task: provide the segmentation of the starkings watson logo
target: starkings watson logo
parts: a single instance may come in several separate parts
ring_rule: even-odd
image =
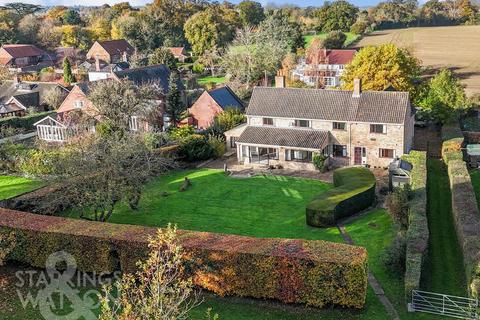
[[[81,272],[77,272],[77,266],[76,261],[72,255],[64,251],[60,251],[52,254],[47,258],[45,270],[17,271],[15,275],[17,279],[16,286],[17,294],[24,309],[29,308],[38,309],[44,320],[75,320],[79,319],[92,320],[97,320],[94,310],[99,308],[98,296],[101,292],[97,289],[105,284],[109,284],[114,280],[118,279],[119,273],[117,272],[112,275],[106,273],[98,274],[88,274]]]

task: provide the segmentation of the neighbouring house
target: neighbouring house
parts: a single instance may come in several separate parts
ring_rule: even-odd
[[[164,131],[168,126],[168,118],[163,112],[165,99],[164,98],[165,94],[168,93],[168,80],[170,75],[170,71],[165,65],[156,65],[134,69],[130,69],[123,71],[113,72],[111,77],[107,81],[119,81],[128,80],[132,81],[135,85],[151,84],[158,88],[158,95],[155,100],[151,100],[151,107],[160,110],[155,119],[147,121],[140,116],[132,116],[129,120],[129,126],[132,131]],[[71,115],[76,111],[85,112],[95,112],[95,107],[88,97],[89,91],[93,83],[84,83],[75,85],[58,110],[56,117],[47,117],[39,121],[35,124],[37,128],[38,137],[44,141],[63,142],[74,136],[79,132],[74,119]],[[94,131],[96,127],[93,126],[86,131]],[[179,83],[179,87],[183,89],[182,83]],[[101,121],[101,119],[96,119],[96,121]]]
[[[395,159],[411,150],[414,132],[414,112],[407,92],[375,91],[362,92],[360,79],[355,79],[353,91],[259,87],[254,88],[250,102],[246,110],[247,124],[236,136],[227,131],[226,135],[236,140],[238,161],[244,164],[281,165],[287,168],[313,170],[312,158],[315,153],[327,155],[331,166],[362,165],[386,168]]]
[[[204,92],[188,110],[191,121],[188,121],[198,129],[205,129],[211,126],[213,123],[215,116],[223,112],[227,108],[235,108],[243,111],[244,107],[243,103],[233,91],[227,86]]]
[[[0,86],[0,117],[19,116],[25,116],[29,111],[40,112],[52,109],[45,100],[47,93],[51,90],[55,89],[64,92],[66,96],[70,90],[56,83],[46,82],[18,82],[18,80],[11,81],[4,81]]]
[[[98,59],[92,62],[87,60],[82,63],[78,66],[78,69],[83,71],[88,74],[88,79],[90,82],[95,81],[104,80],[112,77],[112,73],[125,70],[130,66],[128,62],[121,62],[108,64]]]
[[[184,47],[168,47],[167,49],[169,50],[178,61],[183,63],[188,57],[186,51]]]
[[[46,67],[53,66],[55,61],[55,55],[51,55],[33,45],[27,44],[4,44],[0,49],[0,64],[14,71],[23,72],[38,71]]]
[[[117,63],[122,61],[127,62],[131,55],[134,54],[135,50],[125,39],[120,39],[118,40],[100,41],[96,41],[89,50],[86,55],[87,60],[94,61],[98,59],[108,64],[112,64]]]
[[[356,53],[356,50],[332,49],[321,49],[306,55],[306,58],[301,59],[296,67],[292,72],[292,78],[303,82],[311,86],[317,86],[321,88],[326,87],[339,87],[341,83],[340,79],[346,65],[352,61]]]
[[[79,69],[87,72],[88,74],[89,81],[96,81],[110,78],[113,72],[122,71],[129,68],[129,59],[132,54],[134,54],[135,50],[125,39],[119,39],[121,40],[100,41],[102,42],[96,41],[89,50],[86,55],[87,60],[79,65]]]

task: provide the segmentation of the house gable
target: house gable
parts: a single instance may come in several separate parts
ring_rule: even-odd
[[[74,87],[67,96],[59,108],[57,112],[62,113],[77,110],[83,110],[81,111],[90,110],[94,107],[91,102],[87,97],[85,93],[79,85],[75,85]],[[79,105],[79,101],[83,104],[80,109]]]

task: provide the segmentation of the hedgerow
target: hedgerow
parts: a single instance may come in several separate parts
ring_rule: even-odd
[[[43,118],[50,115],[54,113],[53,111],[47,111],[49,112],[34,113],[36,114],[29,115],[22,117],[10,117],[0,118],[0,127],[5,127],[22,128],[26,130],[33,130],[36,128],[32,125],[37,122]]]
[[[463,260],[469,292],[470,295],[476,298],[480,296],[480,215],[477,204],[477,201],[469,173],[466,164],[463,160],[463,155],[461,149],[464,139],[459,124],[457,123],[442,128],[442,138],[444,139],[442,147],[442,156],[448,167],[448,174],[450,183],[452,202],[452,212],[457,236],[463,256]]]
[[[364,248],[331,242],[281,239],[267,239],[192,231],[178,231],[178,238],[185,252],[185,266],[197,286],[210,290],[220,295],[231,295],[261,298],[276,299],[286,303],[301,303],[318,307],[333,305],[355,308],[362,308],[365,302],[367,286],[367,253]],[[26,263],[36,267],[44,267],[46,259],[51,253],[61,250],[67,251],[75,257],[80,271],[112,272],[117,269],[127,272],[135,271],[137,261],[146,257],[148,250],[148,236],[154,236],[156,229],[142,226],[124,225],[78,220],[52,216],[46,216],[4,209],[0,209],[0,232],[14,232],[16,244],[8,259]]]
[[[333,176],[334,184],[335,188],[323,193],[308,204],[306,210],[306,220],[308,225],[319,227],[325,227],[334,225],[339,218],[349,216],[371,206],[375,199],[375,187],[376,183],[374,175],[369,169],[361,167],[350,167],[348,168],[341,168],[334,171]]]
[[[412,151],[407,155],[401,157],[412,164],[412,169],[410,177],[411,197],[408,216],[409,218],[408,229],[406,233],[406,256],[405,275],[404,279],[405,285],[405,292],[407,301],[410,301],[412,290],[420,288],[420,283],[422,268],[424,262],[427,255],[429,235],[428,223],[426,210],[427,202],[427,176],[426,153],[419,151]]]

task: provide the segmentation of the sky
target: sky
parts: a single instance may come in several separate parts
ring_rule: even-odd
[[[65,6],[83,5],[87,6],[92,5],[98,6],[107,3],[111,5],[118,2],[122,2],[122,0],[80,0],[82,1],[74,0],[21,0],[22,2],[26,2],[35,4],[39,4],[44,6],[67,5]],[[325,1],[321,0],[256,0],[265,5],[268,3],[274,3],[278,5],[293,4],[301,7],[312,6],[321,6]],[[371,0],[350,0],[348,1],[360,7],[374,5],[381,1]],[[138,6],[143,5],[147,3],[153,2],[153,0],[129,0],[130,4],[134,6]],[[15,0],[0,0],[0,4],[3,4],[11,2],[15,2]],[[242,0],[230,0],[230,2],[237,3]]]

